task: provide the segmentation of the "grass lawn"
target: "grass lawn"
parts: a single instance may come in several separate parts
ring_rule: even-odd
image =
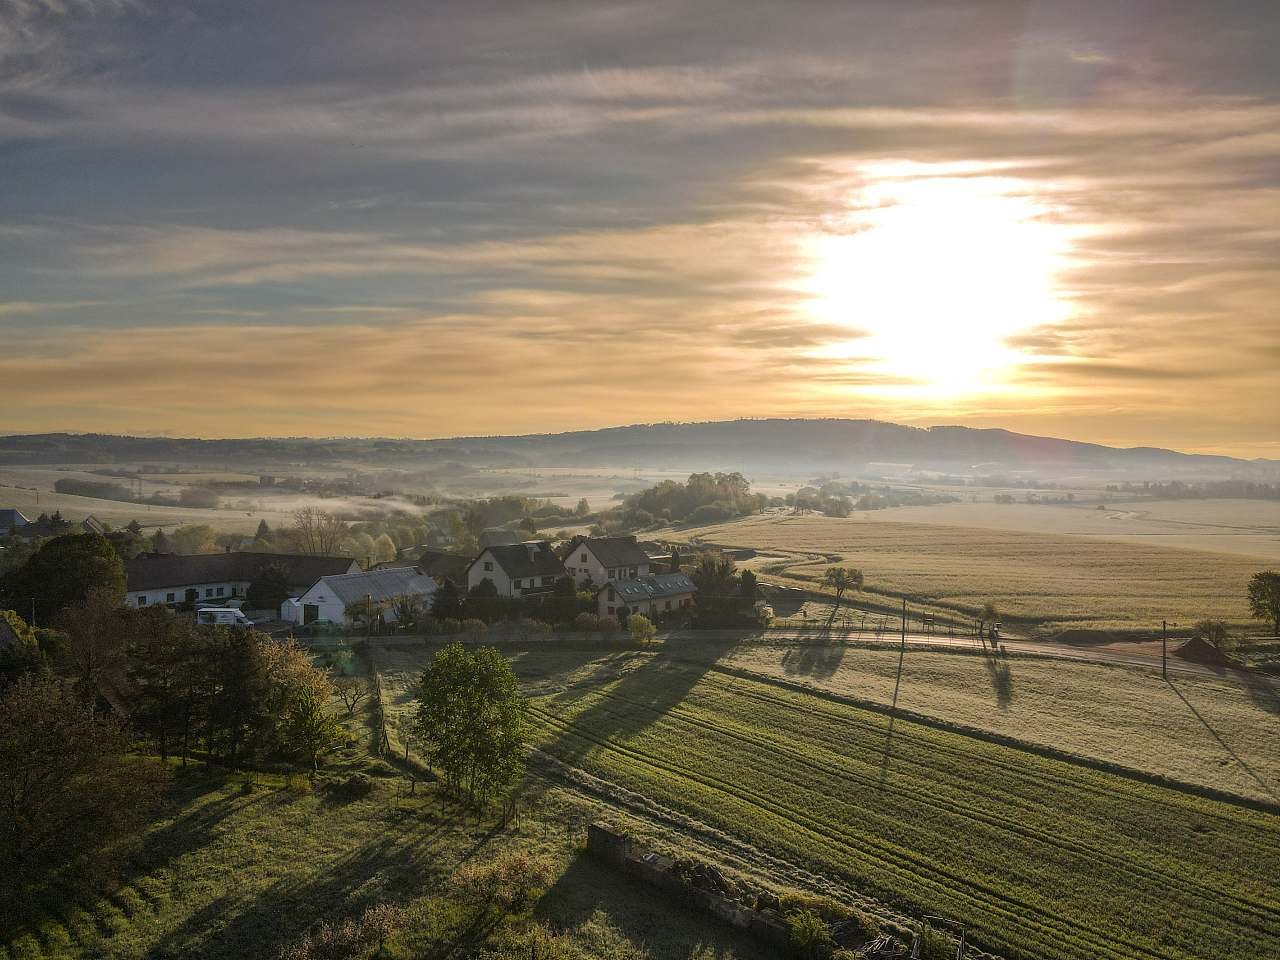
[[[914,604],[975,617],[989,600],[1007,617],[1052,632],[1068,629],[1157,630],[1162,618],[1187,624],[1206,617],[1220,617],[1242,627],[1259,628],[1249,615],[1244,593],[1249,576],[1274,564],[1264,559],[1053,534],[881,521],[855,515],[847,519],[772,513],[723,524],[668,532],[662,535],[765,550],[785,557],[785,570],[764,578],[814,587],[832,564],[859,567],[865,572],[867,592],[895,597],[909,596]]]

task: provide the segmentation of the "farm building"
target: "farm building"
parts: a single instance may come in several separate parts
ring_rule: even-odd
[[[348,608],[359,601],[368,600],[387,605],[381,616],[384,622],[395,623],[396,615],[392,605],[396,598],[408,595],[416,596],[424,605],[428,604],[437,587],[433,579],[411,565],[321,577],[298,598],[286,601],[281,607],[281,618],[303,624],[319,621],[342,623],[347,619]]]
[[[611,580],[622,580],[649,575],[650,558],[633,537],[608,537],[604,538],[583,538],[573,543],[565,559],[565,565],[569,573],[580,586],[586,583],[601,584]]]
[[[689,577],[681,572],[650,575],[606,583],[598,589],[596,594],[598,615],[624,618],[632,614],[643,614],[653,619],[691,607],[697,588]]]
[[[29,525],[30,521],[17,509],[6,508],[0,510],[0,535],[9,535]]]
[[[469,591],[486,579],[492,581],[501,597],[520,597],[550,590],[557,579],[566,575],[565,567],[547,541],[530,541],[525,543],[487,547],[467,568],[465,584]]]
[[[133,607],[243,597],[251,584],[266,567],[277,566],[287,574],[291,590],[304,591],[320,577],[358,571],[359,564],[352,558],[243,552],[190,555],[144,553],[125,562],[126,580],[126,604]]]

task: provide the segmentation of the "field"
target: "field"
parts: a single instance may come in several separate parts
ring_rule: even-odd
[[[1179,547],[1280,561],[1280,501],[1236,500],[1155,500],[1109,501],[1102,510],[1097,509],[1096,493],[1088,501],[1071,505],[1014,503],[1006,504],[963,502],[924,507],[898,507],[876,512],[876,520],[1090,537],[1101,539],[1145,544],[1156,547]]]
[[[909,597],[913,604],[974,617],[988,600],[994,602],[1005,618],[1052,633],[1068,629],[1152,631],[1166,618],[1185,626],[1204,617],[1221,617],[1241,627],[1260,628],[1248,615],[1244,589],[1250,575],[1269,566],[1265,559],[1050,534],[894,522],[858,515],[845,519],[774,512],[733,522],[664,533],[673,538],[760,549],[783,559],[762,561],[765,578],[815,587],[829,565],[859,566],[866,576],[866,592],[883,597]],[[775,564],[785,564],[785,570],[770,576]]]
[[[663,653],[524,650],[514,660],[530,694],[543,753],[696,836],[719,838],[724,854],[761,865],[776,879],[852,899],[867,895],[908,910],[935,910],[963,920],[983,946],[1001,954],[1044,958],[1270,956],[1280,947],[1280,898],[1277,894],[1280,817],[1263,812],[964,733],[898,718],[778,683],[788,678],[787,649],[742,647],[717,658],[704,647]],[[1265,757],[1277,726],[1274,702],[1224,690],[1219,680],[1178,680],[1178,691],[1154,699],[1148,677],[1123,668],[1085,667],[1059,706],[1051,703],[1056,664],[1040,670],[1014,662],[1010,716],[987,727],[1016,731],[1030,723],[1045,725],[1029,738],[1068,752],[1258,796],[1275,789],[1276,762]],[[998,715],[1001,696],[977,658],[911,652],[904,667],[899,705],[980,727],[983,700]],[[849,667],[829,672],[830,690],[882,701],[891,694],[881,653],[849,649]],[[403,703],[425,651],[405,647],[378,653],[389,692]],[[973,693],[938,703],[928,689],[969,686]],[[1189,742],[1161,756],[1159,727],[1168,723],[1167,739]]]

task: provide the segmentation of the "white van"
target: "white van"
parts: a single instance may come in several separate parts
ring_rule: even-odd
[[[217,625],[247,628],[253,626],[253,622],[248,619],[241,610],[229,607],[207,607],[196,611],[196,623],[203,625]]]

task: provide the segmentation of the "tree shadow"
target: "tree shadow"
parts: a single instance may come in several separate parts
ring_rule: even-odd
[[[1269,713],[1280,714],[1280,689],[1275,681],[1272,681],[1251,672],[1246,672],[1243,678],[1248,693],[1253,703]]]
[[[577,855],[560,878],[538,901],[534,909],[534,917],[552,929],[572,933],[596,918],[606,919],[612,928],[652,960],[689,960],[694,957],[737,958],[741,960],[764,960],[777,955],[757,941],[706,915],[683,909],[676,899],[595,860],[584,852]]]
[[[837,641],[825,642],[802,642],[789,647],[782,657],[782,665],[785,672],[790,675],[810,676],[816,679],[828,679],[839,669],[845,655],[847,644]]]
[[[1217,732],[1205,718],[1177,687],[1172,680],[1166,679],[1167,684],[1223,750],[1225,750],[1246,773],[1273,801],[1280,802],[1280,797],[1271,786],[1244,761],[1235,751]]]
[[[1013,698],[1013,681],[1010,661],[1005,650],[994,644],[989,648],[983,647],[983,661],[995,693],[997,706],[1003,710],[1007,710]]]

